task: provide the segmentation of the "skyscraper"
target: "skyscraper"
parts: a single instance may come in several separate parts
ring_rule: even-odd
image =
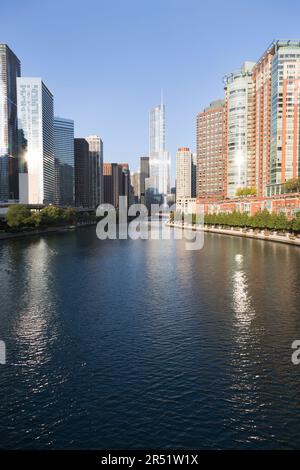
[[[114,202],[114,197],[113,170],[113,164],[109,163],[103,163],[103,177],[104,193],[104,197],[103,202],[109,204],[115,205]]]
[[[183,147],[178,149],[176,153],[176,198],[192,198],[192,153],[188,147]]]
[[[300,41],[290,41],[275,41],[271,47],[272,60],[271,81],[271,100],[270,133],[270,185],[273,186],[284,184],[287,180],[300,176],[300,144],[299,139],[300,127],[299,120],[300,98],[299,90],[300,72]]]
[[[104,203],[112,204],[115,207],[119,207],[119,196],[126,196],[127,198],[128,204],[130,204],[130,176],[129,165],[126,163],[104,163],[103,167],[104,169]]]
[[[103,200],[104,189],[103,186],[103,143],[100,137],[96,135],[90,135],[85,138],[89,145],[90,165],[90,179],[91,201],[92,207],[97,207]]]
[[[254,107],[255,127],[255,184],[258,195],[263,196],[266,188],[270,183],[270,135],[271,127],[270,123],[271,119],[271,88],[272,66],[272,55],[269,49],[267,50],[253,68],[254,93],[255,93]]]
[[[196,187],[197,181],[197,154],[198,153],[194,152],[192,154],[192,161],[191,159],[192,167],[191,178],[192,182],[192,186],[191,197],[194,198],[196,197],[197,193],[197,185]],[[172,189],[171,192],[172,194]]]
[[[170,191],[170,155],[165,148],[165,106],[161,100],[161,104],[157,106],[150,111],[149,128],[149,171],[150,175],[147,181],[147,187],[148,195],[151,199],[151,201],[166,204],[167,195]]]
[[[125,196],[127,197],[128,205],[130,202],[130,172],[128,163],[120,163],[118,164],[119,172],[119,196]]]
[[[209,197],[216,198],[220,198],[224,196],[225,192],[225,161],[226,157],[225,146],[225,104],[224,100],[216,100],[197,115],[197,129],[196,133],[197,149],[197,196],[206,198]]]
[[[140,201],[140,171],[136,171],[131,173],[131,178],[130,176],[131,181],[131,185],[133,189],[133,192],[134,202],[137,203]]]
[[[65,206],[74,205],[74,122],[73,120],[56,117],[54,119],[54,145],[55,167],[55,204]]]
[[[227,179],[225,188],[227,197],[235,197],[238,188],[252,187],[255,186],[255,139],[254,112],[254,84],[252,76],[252,71],[255,64],[252,62],[245,62],[239,70],[228,75],[225,79],[226,113],[227,132],[226,139],[226,157],[227,169],[226,173]]]
[[[55,177],[54,160],[53,99],[52,94],[40,78],[21,77],[17,79],[18,126],[23,141],[22,152],[20,156],[20,202],[32,204],[48,204],[54,202]]]
[[[0,44],[0,201],[6,202],[10,200],[17,200],[19,196],[18,169],[18,139],[17,116],[17,87],[16,80],[20,75],[20,61],[6,44]]]
[[[90,191],[90,166],[89,149],[89,145],[87,141],[83,138],[74,138],[74,152],[75,174],[75,203],[76,207],[92,208],[91,204]]]
[[[145,157],[140,157],[140,196],[141,204],[146,204],[145,192],[146,190],[145,189],[146,179],[148,179],[150,174],[149,171],[149,157],[147,156],[143,156]]]

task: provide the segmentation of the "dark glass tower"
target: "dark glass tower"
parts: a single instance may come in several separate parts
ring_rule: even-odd
[[[17,116],[17,91],[16,78],[20,76],[20,61],[6,44],[0,44],[0,201],[5,202],[12,200],[17,200],[19,197],[18,172],[18,139]]]
[[[55,167],[55,204],[62,206],[74,206],[74,122],[73,120],[56,117],[54,119],[54,145]]]
[[[87,141],[83,138],[74,138],[74,147],[75,179],[75,203],[76,207],[91,208],[90,191],[90,168],[89,149],[89,145]]]

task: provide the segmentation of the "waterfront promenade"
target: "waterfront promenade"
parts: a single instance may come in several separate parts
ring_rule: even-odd
[[[174,228],[183,229],[185,228],[191,230],[202,230],[205,232],[216,233],[225,235],[236,236],[260,240],[270,241],[298,246],[300,247],[300,235],[296,236],[291,233],[282,233],[273,231],[248,229],[233,227],[224,229],[219,227],[204,225],[204,227],[198,227],[193,224],[184,224],[169,222],[167,222],[166,225]]]

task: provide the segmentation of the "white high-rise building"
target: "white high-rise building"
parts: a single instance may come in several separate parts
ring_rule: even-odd
[[[192,194],[192,169],[193,159],[191,151],[188,147],[183,147],[178,149],[176,153],[176,199],[181,198],[189,198],[193,197]]]
[[[166,204],[167,199],[167,195],[170,191],[170,165],[171,161],[169,152],[165,148],[165,106],[162,101],[161,104],[157,106],[150,111],[149,128],[149,173],[150,175],[146,182],[147,192],[147,200],[151,199],[151,202],[157,202]]]
[[[22,151],[19,156],[20,162],[19,184],[20,194],[20,203],[37,204],[48,204],[54,202],[55,175],[54,158],[54,154],[53,95],[40,78],[20,77],[17,81],[18,126],[20,137],[22,140]]]

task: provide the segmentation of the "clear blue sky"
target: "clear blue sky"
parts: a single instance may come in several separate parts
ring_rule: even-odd
[[[75,136],[83,136],[92,133],[100,134],[104,142],[104,161],[128,161],[133,171],[138,165],[138,157],[148,153],[148,113],[150,108],[160,102],[160,88],[163,87],[166,106],[166,130],[167,148],[171,151],[173,164],[177,147],[188,146],[195,150],[195,115],[213,99],[223,97],[222,76],[239,67],[244,60],[257,60],[274,38],[300,38],[300,3],[296,0],[229,0],[225,1],[179,0],[13,0],[0,0],[1,23],[0,42],[8,43],[22,61],[22,76],[41,76],[55,96],[55,114],[75,119]]]

